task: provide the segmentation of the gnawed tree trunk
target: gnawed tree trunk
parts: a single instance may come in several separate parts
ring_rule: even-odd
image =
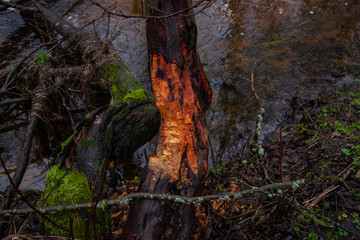
[[[207,160],[208,156],[208,133],[205,121],[204,114],[210,104],[211,98],[211,90],[203,71],[196,48],[196,40],[197,34],[194,16],[190,10],[187,0],[164,0],[152,1],[148,0],[148,14],[159,16],[181,12],[173,17],[155,18],[149,19],[147,25],[147,34],[152,87],[156,102],[162,118],[162,122],[155,156],[151,156],[146,166],[144,178],[139,191],[143,192],[179,194],[190,197],[200,194],[202,190],[202,184],[208,170]],[[194,221],[194,207],[180,203],[176,207],[173,203],[155,200],[140,200],[132,203],[126,227],[125,239],[189,239],[192,235],[192,229]]]

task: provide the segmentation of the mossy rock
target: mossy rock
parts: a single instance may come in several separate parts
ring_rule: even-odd
[[[45,185],[45,189],[42,194],[40,199],[36,204],[46,206],[71,205],[83,203],[88,199],[87,202],[91,202],[93,197],[87,179],[83,173],[78,171],[61,168],[59,165],[55,166],[47,173]],[[46,216],[57,224],[66,228],[69,228],[70,224],[70,214],[72,215],[73,223],[72,229],[75,238],[85,238],[85,228],[86,224],[85,219],[89,217],[90,209],[84,210],[69,210],[59,211],[52,213],[47,213]],[[58,228],[42,218],[39,219],[49,234],[60,236],[69,236],[68,232]],[[96,223],[96,235],[100,236],[102,229],[102,213],[100,209],[98,209],[95,218],[98,222]],[[94,230],[93,223],[90,223],[87,232],[91,239],[94,235]],[[79,225],[77,221],[77,212],[79,217]],[[109,229],[109,224],[106,224],[106,229]],[[89,219],[94,219],[94,217],[90,217]],[[44,198],[46,200],[43,205]],[[82,230],[80,234],[79,228]],[[108,218],[109,214],[105,217]]]

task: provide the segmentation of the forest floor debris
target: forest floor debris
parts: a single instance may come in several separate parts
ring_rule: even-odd
[[[294,112],[290,119],[283,123],[272,139],[263,143],[264,155],[257,153],[257,142],[250,137],[247,145],[232,157],[210,171],[205,184],[203,195],[211,195],[226,192],[235,192],[276,182],[304,179],[306,183],[294,190],[280,190],[239,199],[204,201],[197,209],[197,224],[195,228],[194,239],[324,239],[332,240],[343,239],[360,239],[360,233],[360,81],[356,80],[329,94],[325,93],[316,99],[294,99]],[[13,216],[9,222],[11,226],[9,234],[20,239],[48,239],[39,224],[35,214],[28,222],[26,217]],[[113,235],[115,239],[120,238],[127,215],[128,205],[120,207],[116,206],[111,208],[111,217],[113,221]],[[110,198],[115,199],[135,191],[139,183],[139,177],[109,187]],[[39,195],[35,192],[30,191],[24,194],[34,201]],[[27,207],[20,199],[16,199],[16,208]]]

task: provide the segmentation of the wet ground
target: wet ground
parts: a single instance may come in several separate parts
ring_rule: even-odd
[[[257,147],[250,142],[245,147],[246,151],[240,151],[233,156],[231,160],[211,171],[206,183],[205,194],[217,194],[221,192],[236,192],[256,186],[263,186],[272,182],[293,181],[297,179],[304,179],[304,183],[297,189],[288,189],[275,197],[267,192],[238,200],[222,201],[213,201],[202,205],[198,210],[198,238],[206,236],[212,239],[322,239],[330,240],[341,239],[360,239],[360,233],[360,121],[360,79],[347,85],[329,95],[323,94],[316,98],[309,100],[299,98],[299,102],[293,105],[294,115],[282,123],[282,127],[274,132],[275,138],[263,145],[265,154],[259,157]],[[272,194],[276,193],[275,189]]]
[[[213,94],[212,104],[207,113],[207,121],[210,131],[211,144],[215,162],[220,162],[229,158],[235,150],[241,149],[245,144],[248,137],[252,135],[255,124],[255,117],[261,106],[266,110],[263,126],[262,138],[270,137],[280,123],[294,114],[291,106],[298,97],[309,99],[316,98],[322,91],[329,91],[342,85],[358,76],[360,71],[360,14],[360,4],[356,1],[264,1],[238,1],[218,0],[196,16],[199,37],[198,46],[206,74],[212,82]],[[145,20],[135,19],[111,18],[110,22],[100,9],[85,2],[68,13],[65,18],[76,25],[97,33],[103,40],[112,42],[116,51],[125,61],[133,73],[138,78],[149,88],[145,31]],[[0,57],[1,75],[17,64],[25,56],[42,42],[41,34],[26,24],[16,12],[0,14]],[[17,150],[21,148],[21,128],[6,133],[2,132],[0,138],[1,157],[13,167]],[[141,5],[136,1],[102,1],[102,5],[131,14],[141,14]],[[4,128],[17,122],[1,123]],[[21,116],[20,122],[26,120],[26,114]],[[145,147],[153,149],[153,142]],[[145,157],[139,152],[139,158]],[[3,179],[0,184],[3,188]]]

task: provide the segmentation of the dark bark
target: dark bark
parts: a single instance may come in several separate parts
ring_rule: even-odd
[[[141,192],[180,194],[189,197],[199,195],[202,190],[203,181],[208,171],[207,161],[208,157],[208,134],[204,114],[210,104],[211,98],[211,90],[203,71],[196,48],[196,40],[197,34],[194,16],[191,11],[186,11],[173,17],[154,19],[149,19],[147,25],[147,34],[149,58],[149,65],[154,96],[162,118],[162,122],[155,156],[151,156],[146,166],[144,177],[140,188]],[[132,203],[126,227],[125,239],[189,239],[192,235],[194,219],[194,207],[182,204],[174,206],[173,203],[156,200],[140,200]],[[159,16],[179,12],[189,7],[187,0],[160,0],[146,2],[153,7],[148,9],[148,14]]]

